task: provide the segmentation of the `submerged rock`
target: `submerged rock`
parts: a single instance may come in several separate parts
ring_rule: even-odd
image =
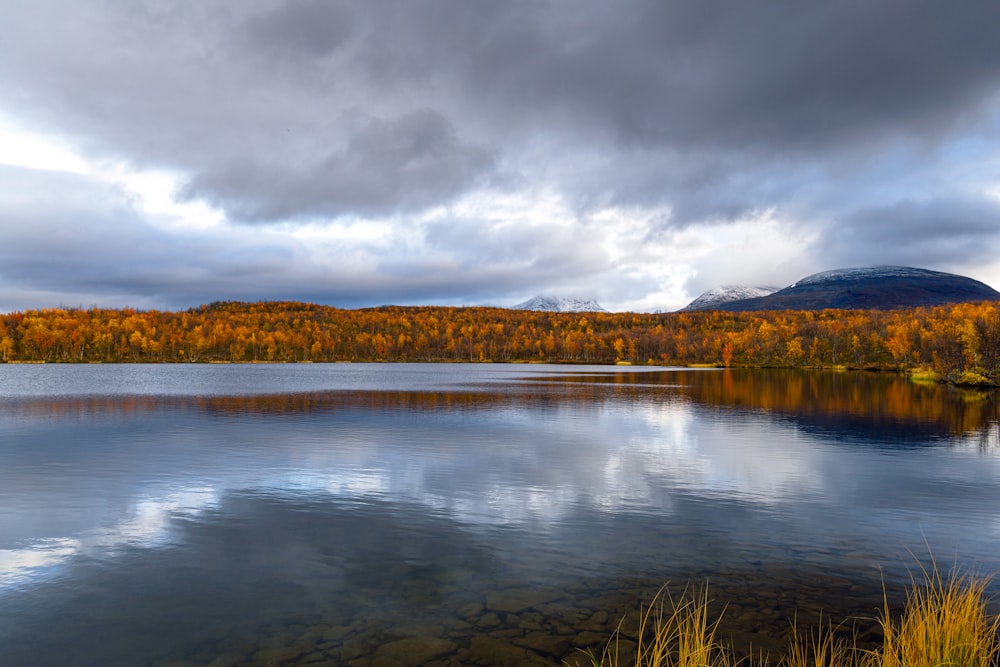
[[[559,598],[558,594],[530,589],[511,589],[487,594],[486,607],[491,611],[516,614]]]
[[[381,664],[405,667],[418,667],[433,659],[452,653],[457,649],[457,645],[451,641],[434,637],[409,637],[381,645],[376,651],[373,661],[373,667]]]
[[[494,667],[548,667],[561,664],[557,661],[546,659],[534,652],[501,639],[479,636],[481,637],[473,637],[470,643],[470,657],[475,664],[488,665]]]

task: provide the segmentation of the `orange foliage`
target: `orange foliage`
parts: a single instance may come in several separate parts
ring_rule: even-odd
[[[482,361],[536,360],[577,363],[652,362],[664,364],[712,364],[739,367],[830,367],[898,368],[923,366],[953,377],[968,371],[996,380],[1000,371],[1000,304],[990,302],[887,311],[786,311],[743,313],[716,311],[658,314],[624,313],[550,313],[492,308],[388,307],[351,310],[297,302],[218,302],[181,312],[139,311],[132,309],[46,309],[0,315],[0,361],[127,362]]]

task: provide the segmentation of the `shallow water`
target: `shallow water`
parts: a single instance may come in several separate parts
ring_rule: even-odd
[[[314,365],[0,366],[0,664],[72,665],[213,664],[380,664],[419,655],[419,664],[555,663],[604,642],[623,616],[625,636],[638,608],[665,582],[708,581],[736,643],[766,648],[787,634],[790,617],[871,617],[882,602],[882,580],[898,593],[926,554],[982,572],[1000,572],[1000,447],[996,396],[917,384],[887,374],[497,365]]]

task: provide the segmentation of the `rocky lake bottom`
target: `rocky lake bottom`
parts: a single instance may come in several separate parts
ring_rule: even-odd
[[[581,583],[560,589],[524,588],[516,583],[483,594],[466,589],[459,572],[444,582],[413,582],[399,586],[394,608],[383,612],[352,613],[350,609],[333,610],[315,609],[312,614],[300,614],[292,624],[263,626],[256,637],[247,637],[234,628],[231,636],[217,638],[184,655],[163,656],[151,663],[159,667],[229,666],[346,665],[353,667],[547,665],[589,665],[587,650],[599,656],[606,648],[619,651],[624,665],[635,651],[641,611],[657,596],[658,586],[636,580],[598,584]],[[841,626],[841,634],[854,639],[860,647],[875,647],[882,636],[876,619],[883,603],[882,592],[843,578],[811,575],[806,579],[795,579],[794,573],[762,567],[754,574],[765,579],[749,579],[750,573],[734,573],[732,582],[725,572],[714,572],[710,590],[711,608],[720,620],[718,636],[742,656],[768,656],[773,663],[785,653],[795,620],[800,630],[833,624]],[[683,584],[666,585],[675,599],[685,591]],[[435,599],[443,593],[460,606],[443,606]],[[363,585],[355,604],[365,603]]]

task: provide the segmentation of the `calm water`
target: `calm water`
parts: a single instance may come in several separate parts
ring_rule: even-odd
[[[724,630],[739,642],[765,646],[787,632],[789,616],[870,617],[882,600],[882,578],[895,592],[926,554],[982,572],[1000,572],[1000,441],[996,395],[914,384],[893,375],[544,366],[320,365],[37,366],[0,365],[0,665],[554,664],[604,640],[624,615],[626,637],[639,605],[666,582],[708,581],[719,605],[727,604]]]

